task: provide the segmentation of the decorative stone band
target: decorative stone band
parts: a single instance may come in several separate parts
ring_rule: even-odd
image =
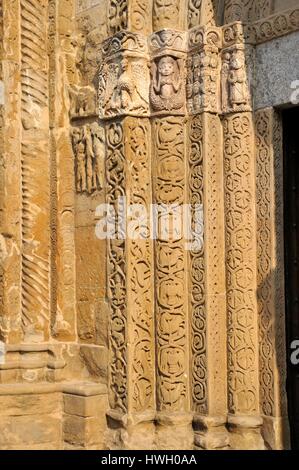
[[[113,36],[104,41],[102,47],[103,59],[105,59],[121,52],[129,52],[138,53],[143,56],[148,52],[147,38],[143,35],[134,33],[127,31],[122,31],[117,33]]]
[[[253,23],[243,23],[239,21],[232,23],[223,26],[223,43],[224,47],[228,46],[233,42],[241,42],[254,45],[260,44],[283,36],[299,30],[299,8],[297,8],[273,15]]]
[[[292,9],[282,13],[274,15],[262,20],[258,21],[251,26],[254,36],[255,40],[255,44],[259,44],[265,42],[281,37],[295,31],[299,30],[299,8],[295,9]]]

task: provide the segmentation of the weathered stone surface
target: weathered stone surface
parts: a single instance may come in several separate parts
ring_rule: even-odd
[[[0,446],[21,446],[25,445],[27,446],[39,444],[45,444],[51,442],[61,442],[61,436],[62,428],[61,417],[55,417],[51,415],[31,415],[29,416],[20,416],[2,417],[0,425],[1,429],[0,438]]]
[[[298,101],[298,74],[299,50],[299,33],[294,33],[280,39],[276,39],[272,41],[258,46],[256,53],[256,75],[255,98],[255,109],[261,109],[273,106],[290,105],[293,100]]]

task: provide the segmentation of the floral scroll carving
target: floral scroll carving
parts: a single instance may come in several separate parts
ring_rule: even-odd
[[[193,27],[202,25],[209,26],[215,26],[217,22],[217,18],[218,0],[188,0],[188,28],[193,28]]]
[[[252,154],[253,144],[253,127],[250,113],[240,113],[225,117],[224,125],[225,175],[226,179],[225,188],[226,212],[227,276],[228,328],[228,353],[229,373],[228,377],[229,391],[229,411],[233,414],[253,414],[258,412],[259,405],[258,382],[257,373],[258,369],[256,300],[255,235],[252,223],[255,214],[254,203],[254,188],[253,169],[254,163]]]
[[[268,16],[271,14],[271,10],[272,4],[271,0],[229,0],[225,2],[225,23],[228,23],[236,21],[252,22]]]
[[[207,392],[207,370],[206,347],[206,336],[207,330],[205,304],[205,275],[204,244],[202,243],[194,250],[190,251],[190,271],[191,275],[190,282],[191,286],[190,299],[191,324],[192,328],[192,393],[193,407],[195,411],[202,414],[206,413],[208,409]],[[189,164],[189,188],[192,213],[192,225],[194,231],[195,219],[194,221],[196,207],[203,206],[204,190],[203,161],[203,119],[202,115],[192,116],[189,126],[190,143]],[[202,239],[202,233],[196,235]]]
[[[185,287],[186,283],[185,262],[185,248],[183,239],[176,240],[171,236],[167,241],[159,229],[163,220],[159,215],[158,224],[158,238],[156,244],[157,293],[157,336],[158,374],[157,378],[158,398],[158,406],[160,411],[181,411],[186,409],[187,388],[186,375],[187,356],[186,351],[186,302]],[[158,204],[182,206],[185,197],[184,184],[184,124],[182,118],[170,117],[154,121],[154,129],[156,142],[155,159],[156,174],[155,199]]]
[[[122,30],[126,30],[128,26],[128,0],[110,0],[108,16],[109,28],[111,34],[114,34]]]

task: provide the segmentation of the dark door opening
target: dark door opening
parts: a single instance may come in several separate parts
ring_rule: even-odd
[[[299,449],[299,366],[291,362],[291,346],[294,341],[299,339],[299,108],[294,108],[283,112],[284,146],[284,214],[285,250],[285,275],[286,297],[286,317],[287,351],[288,355],[287,360],[288,367],[287,384],[289,415],[292,449]]]

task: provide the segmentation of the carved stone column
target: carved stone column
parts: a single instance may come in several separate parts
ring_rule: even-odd
[[[222,129],[219,116],[220,108],[219,92],[220,88],[220,70],[221,66],[220,51],[222,44],[222,30],[215,28],[202,27],[192,29],[189,33],[189,51],[187,75],[187,94],[189,117],[189,200],[191,204],[193,217],[197,207],[202,209],[202,234],[198,242],[190,252],[190,309],[192,344],[192,408],[194,412],[195,443],[197,447],[208,449],[225,448],[228,444],[228,436],[225,428],[227,411],[226,374],[226,304],[224,232],[224,205],[222,149]],[[197,222],[192,219],[192,226]]]
[[[74,233],[75,221],[75,188],[74,161],[70,136],[70,123],[67,105],[69,99],[66,86],[64,82],[67,76],[63,59],[68,47],[68,36],[72,30],[72,19],[74,15],[74,4],[66,0],[49,0],[49,19],[49,116],[50,138],[50,218],[51,252],[50,262],[51,266],[51,291],[50,302],[51,324],[51,334],[57,341],[74,341],[76,337],[76,297],[75,293],[76,281],[75,269],[76,265],[75,250],[75,237]],[[67,22],[65,17],[70,18]]]
[[[163,449],[191,449],[193,437],[191,426],[190,401],[188,336],[189,332],[187,281],[187,268],[188,254],[185,236],[181,229],[178,234],[171,227],[177,213],[179,218],[187,201],[187,188],[185,184],[187,176],[187,150],[186,146],[187,130],[185,115],[186,111],[185,96],[185,74],[186,34],[172,30],[164,30],[154,34],[150,39],[152,59],[152,77],[150,95],[152,114],[153,142],[153,155],[154,201],[157,205],[157,230],[155,250],[156,331],[157,355],[157,445]],[[164,221],[169,222],[169,227],[165,230]]]
[[[257,249],[258,271],[258,291],[260,362],[260,393],[261,409],[264,421],[263,426],[263,437],[271,449],[285,449],[289,447],[287,408],[285,388],[286,379],[285,322],[284,271],[283,208],[283,161],[282,138],[282,126],[280,114],[271,108],[256,111],[255,117],[256,137],[256,165],[257,173],[256,177],[257,201]]]
[[[154,438],[155,398],[155,361],[153,271],[153,247],[150,238],[149,218],[152,194],[151,189],[151,160],[150,156],[151,130],[149,119],[149,105],[148,101],[149,77],[147,42],[145,37],[131,32],[120,32],[103,43],[104,59],[100,74],[100,104],[101,118],[105,121],[107,150],[107,198],[111,220],[114,212],[118,232],[108,240],[108,293],[110,305],[110,358],[109,387],[111,435],[107,446],[113,448],[153,448]],[[144,215],[142,224],[140,220],[140,211]]]
[[[261,431],[262,420],[260,415],[259,394],[259,352],[257,290],[256,231],[255,144],[253,120],[251,109],[247,67],[249,62],[245,61],[253,52],[250,44],[245,43],[242,24],[236,23],[223,27],[224,48],[222,54],[222,104],[223,108],[225,184],[227,291],[228,315],[228,398],[229,416],[228,421],[231,434],[231,446],[235,449],[256,449],[264,447]]]
[[[0,340],[9,343],[18,343],[21,339],[22,334],[20,325],[21,321],[20,313],[21,309],[21,235],[20,229],[21,221],[21,192],[20,185],[21,175],[20,152],[21,131],[20,124],[21,105],[20,98],[20,68],[21,64],[20,41],[20,26],[17,20],[20,14],[19,0],[2,0],[0,5],[1,11],[1,29],[0,36],[1,70],[0,136]]]

